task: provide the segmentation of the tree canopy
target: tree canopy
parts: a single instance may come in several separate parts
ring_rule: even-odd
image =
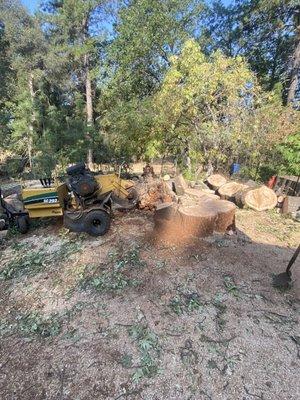
[[[251,171],[267,165],[276,172],[299,174],[298,163],[299,142],[300,6],[297,0],[234,0],[230,2],[197,0],[131,0],[127,1],[93,0],[45,0],[35,15],[30,15],[18,0],[1,0],[0,5],[0,129],[1,162],[18,159],[29,172],[48,175],[57,165],[61,167],[81,159],[99,163],[118,157],[133,159],[171,158],[184,169],[195,170],[199,165],[210,163],[219,168],[227,168],[232,161],[238,160]],[[21,168],[13,168],[12,173],[19,173]]]

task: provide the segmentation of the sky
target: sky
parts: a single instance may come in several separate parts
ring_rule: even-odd
[[[40,0],[21,0],[21,1],[31,13],[35,13],[33,12],[36,11],[40,2]],[[231,1],[229,0],[223,0],[223,3],[227,4]]]
[[[30,12],[33,13],[38,7],[39,2],[40,4],[40,0],[21,0],[21,1]]]

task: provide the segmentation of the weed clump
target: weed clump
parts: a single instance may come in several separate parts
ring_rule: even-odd
[[[136,324],[131,326],[128,330],[129,335],[137,345],[140,355],[139,364],[137,368],[132,377],[133,381],[136,382],[143,378],[150,378],[156,375],[159,371],[158,358],[160,350],[157,335],[146,325],[140,324]]]
[[[195,311],[197,311],[201,309],[203,305],[200,299],[200,296],[196,293],[189,293],[187,294],[183,294],[176,296],[169,301],[169,306],[172,311],[177,315],[181,315],[185,313],[191,313]]]

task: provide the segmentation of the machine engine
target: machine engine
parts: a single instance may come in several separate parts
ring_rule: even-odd
[[[86,169],[85,165],[82,161],[82,163],[78,163],[68,168],[67,167],[68,180],[67,184],[69,189],[75,193],[78,197],[83,198],[88,198],[93,196],[95,192],[99,189],[99,185],[90,171]]]

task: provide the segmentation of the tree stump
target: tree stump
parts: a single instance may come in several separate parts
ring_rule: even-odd
[[[205,237],[217,232],[224,233],[230,227],[234,225],[235,213],[236,206],[232,203],[225,200],[220,200],[210,199],[199,204],[184,206],[172,203],[158,205],[154,215],[154,234],[156,239],[173,244],[188,244],[199,238]]]
[[[227,179],[223,176],[219,174],[212,174],[214,175],[210,175],[207,179],[208,186],[212,188],[213,190],[217,190],[223,185],[227,182]]]

